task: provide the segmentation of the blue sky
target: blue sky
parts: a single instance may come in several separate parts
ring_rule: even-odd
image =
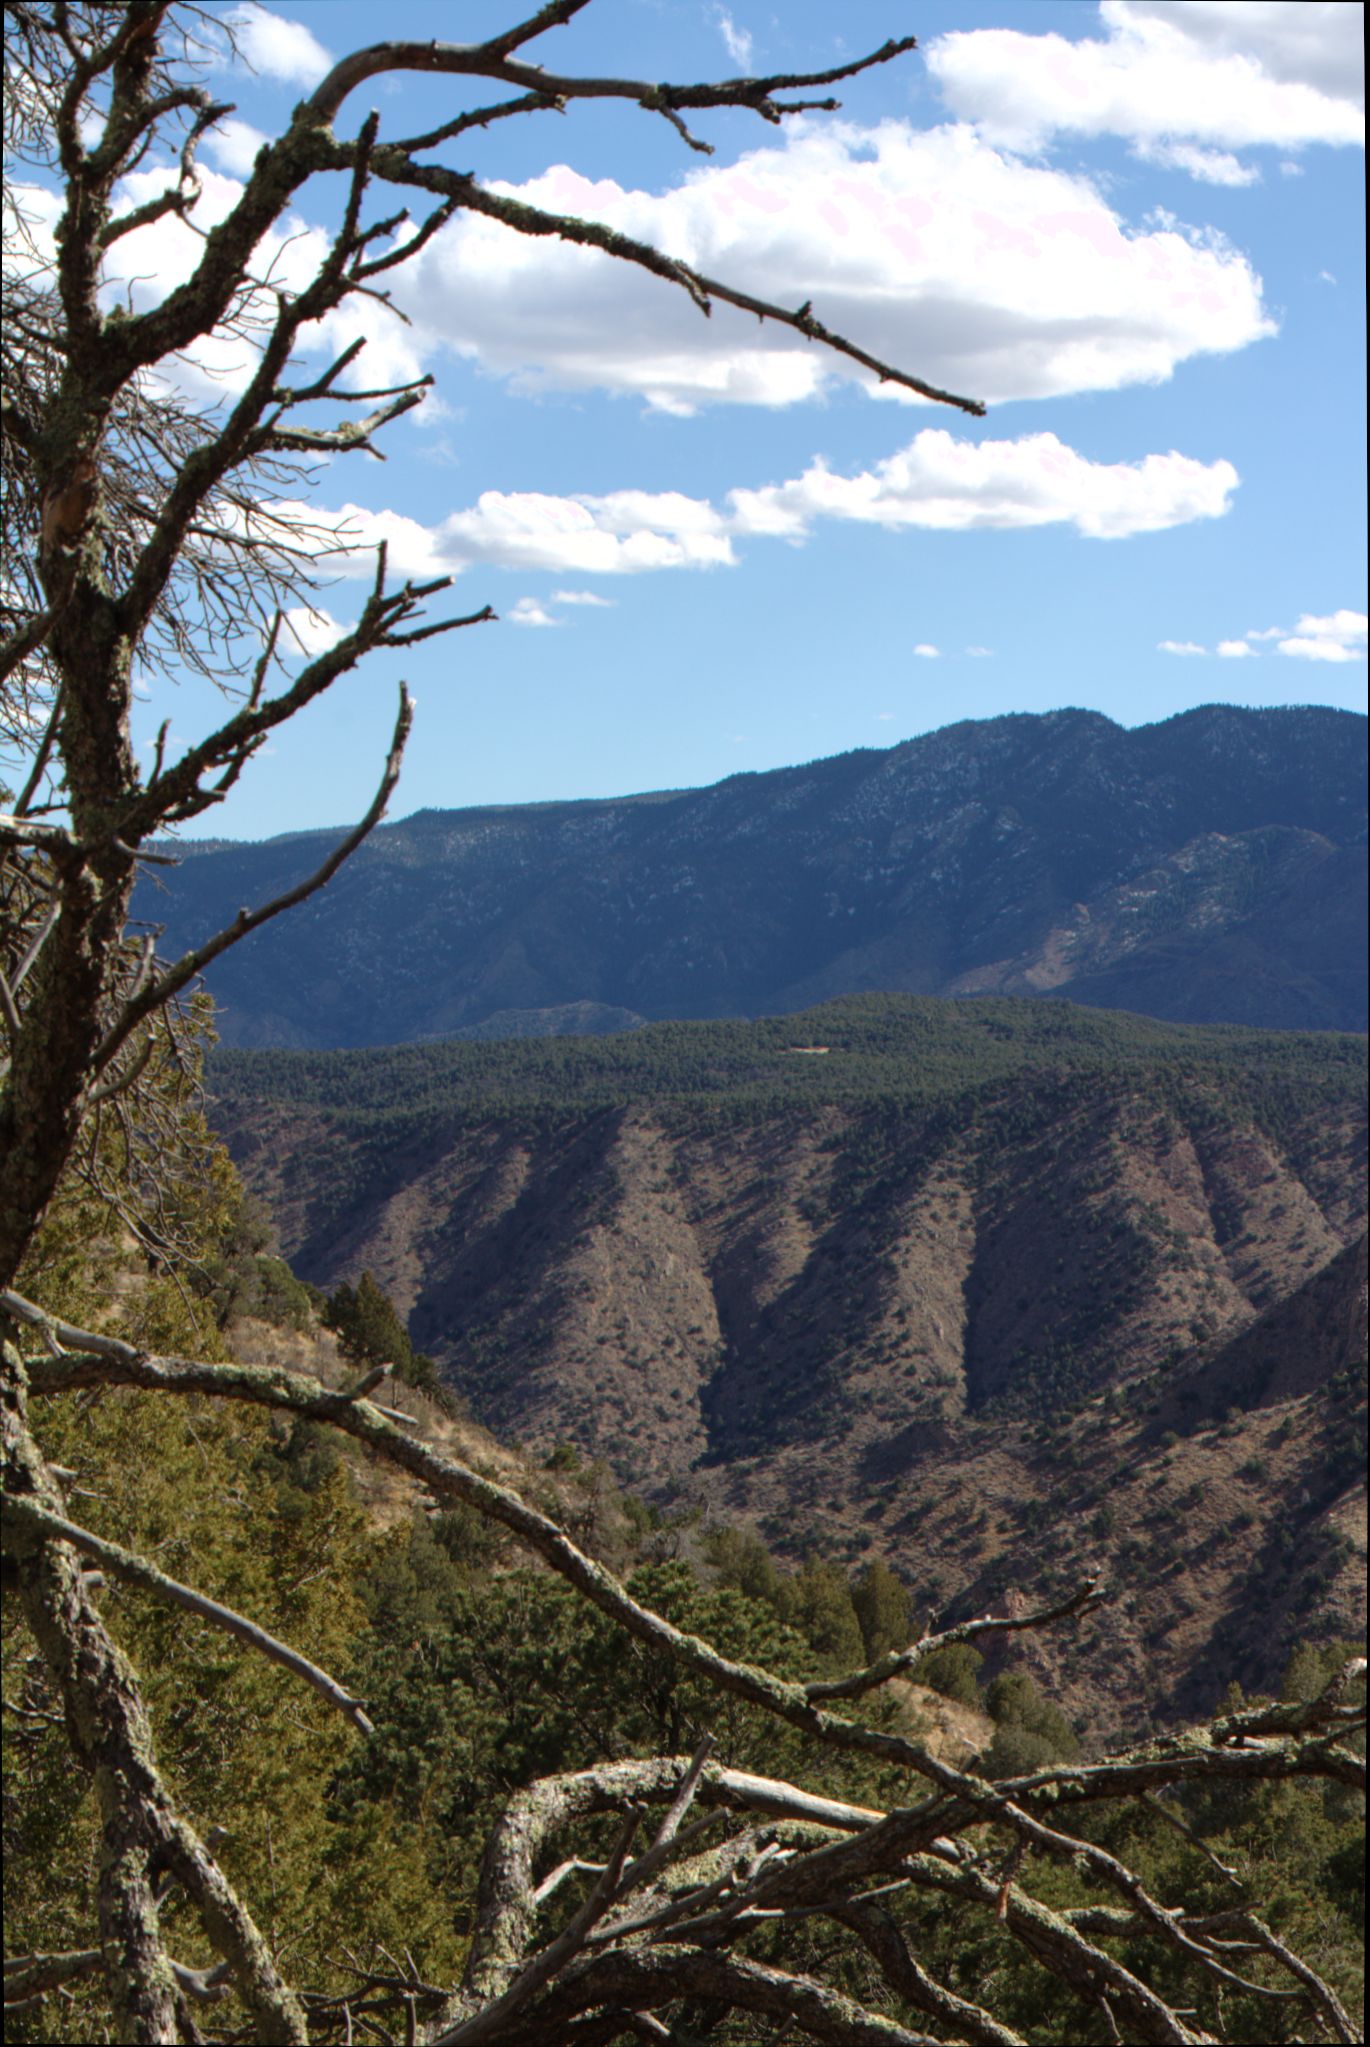
[[[583,105],[463,136],[441,160],[661,242],[728,282],[797,305],[917,374],[989,401],[986,419],[892,398],[810,346],[720,306],[706,323],[680,292],[598,256],[522,240],[489,222],[456,221],[395,286],[410,328],[371,306],[334,316],[318,350],[366,332],[365,374],[434,372],[433,401],[386,432],[387,463],[341,459],[320,478],[315,500],[414,573],[455,570],[458,610],[493,604],[503,621],[366,663],[261,757],[206,829],[242,838],[346,821],[369,801],[403,674],[416,694],[418,723],[393,816],[421,808],[587,796],[692,784],[906,738],[957,719],[1080,704],[1136,725],[1202,702],[1365,704],[1363,133],[1359,6],[1212,0],[912,5],[902,0],[600,0],[526,54],[560,70],[682,80],[823,66],[913,32],[920,51],[838,88],[844,108],[777,129],[741,112],[694,120],[715,155],[692,154],[666,122],[628,106]],[[314,0],[245,16],[244,44],[257,66],[221,82],[238,112],[206,147],[205,218],[230,202],[254,150],[332,58],[377,37],[480,37],[529,10],[440,0]],[[413,132],[475,101],[465,82],[406,77],[366,85],[345,104],[338,128],[351,133],[375,103],[385,133]],[[179,737],[193,738],[216,709],[204,688],[184,683],[143,706],[144,740],[170,708]],[[360,548],[307,637],[355,617],[370,564]],[[325,187],[304,192],[285,263],[305,261],[337,198]],[[180,227],[170,221],[134,253],[155,290],[176,281]]]

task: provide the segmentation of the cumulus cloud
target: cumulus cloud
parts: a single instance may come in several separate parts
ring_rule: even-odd
[[[1303,614],[1292,631],[1281,626],[1247,630],[1240,638],[1220,639],[1214,652],[1223,659],[1255,658],[1262,644],[1274,642],[1278,653],[1291,657],[1343,664],[1367,657],[1367,615],[1346,608],[1327,615]],[[1191,641],[1162,640],[1158,650],[1177,655],[1205,655],[1209,649]]]
[[[627,490],[600,496],[559,497],[538,493],[483,492],[474,507],[450,515],[438,529],[438,544],[447,560],[554,571],[570,569],[593,573],[626,573],[659,568],[708,567],[732,563],[734,556],[723,518],[711,504],[677,494]]]
[[[1195,233],[1165,214],[1133,229],[1086,179],[1014,159],[965,126],[919,132],[895,120],[871,130],[802,124],[735,163],[694,171],[662,194],[588,180],[562,165],[509,192],[553,211],[600,220],[784,305],[812,298],[826,324],[937,383],[994,402],[1162,382],[1194,355],[1235,351],[1274,331],[1252,265],[1217,235]],[[516,234],[487,218],[463,213],[395,277],[393,290],[408,327],[375,300],[355,299],[301,336],[307,350],[338,352],[360,332],[368,347],[346,380],[369,387],[417,379],[447,347],[524,387],[595,388],[638,396],[664,411],[687,412],[718,402],[784,406],[817,397],[839,380],[857,378],[877,397],[922,403],[785,330],[772,330],[723,304],[705,321],[684,293],[596,250]],[[229,119],[205,143],[218,167],[204,169],[193,229],[171,214],[113,245],[108,289],[145,310],[186,279],[203,251],[203,237],[235,204],[261,138],[248,124]],[[265,237],[253,261],[258,275],[298,291],[314,273],[329,244],[326,232],[292,213]],[[190,372],[222,395],[241,390],[255,363],[243,342],[213,337],[197,346]],[[141,205],[168,185],[170,170],[139,170],[120,184],[119,208]]]
[[[286,82],[307,85],[317,84],[332,66],[332,57],[302,22],[289,18],[258,4],[236,9],[231,21],[239,49],[252,70]]]
[[[234,177],[245,179],[252,171],[258,152],[270,140],[265,134],[250,124],[235,117],[224,117],[206,133],[204,144],[205,150],[222,170]]]
[[[1005,155],[966,125],[919,132],[894,119],[871,129],[793,124],[782,142],[688,174],[670,191],[655,193],[587,179],[562,164],[523,185],[497,188],[553,212],[598,220],[782,305],[811,298],[825,324],[936,383],[995,403],[1164,381],[1191,356],[1234,351],[1275,330],[1262,305],[1261,283],[1246,258],[1215,235],[1197,236],[1164,219],[1133,229],[1086,179]],[[525,387],[596,388],[636,395],[669,412],[728,402],[782,406],[815,397],[837,380],[856,377],[878,395],[920,402],[785,330],[773,330],[722,304],[704,321],[686,295],[597,250],[520,236],[481,216],[458,217],[394,280],[395,298],[431,350],[445,344]]]
[[[1029,527],[1063,522],[1092,538],[1118,538],[1224,514],[1240,479],[1230,461],[1206,464],[1174,452],[1124,464],[1093,463],[1048,432],[1008,441],[970,442],[941,429],[926,429],[897,454],[854,476],[839,476],[817,461],[800,477],[780,485],[731,492],[735,530],[801,538],[818,518],[854,519],[893,528],[911,526],[958,530]]]
[[[615,601],[594,592],[575,590],[558,590],[553,593],[553,601],[563,605],[611,608]]]
[[[283,614],[281,631],[277,641],[277,650],[285,658],[300,656],[311,659],[335,645],[350,628],[334,619],[326,609],[318,606],[297,606],[288,608]]]
[[[1278,650],[1282,655],[1334,663],[1344,663],[1366,658],[1367,648],[1367,614],[1340,609],[1328,616],[1302,615],[1298,621],[1293,634],[1278,641]]]
[[[549,613],[541,602],[533,597],[526,596],[518,599],[506,616],[509,623],[523,627],[547,628],[559,626],[562,622]]]
[[[940,657],[940,650],[936,645],[929,643],[918,643],[912,650],[915,656],[927,659],[935,659]]]
[[[955,31],[931,42],[926,62],[948,105],[993,141],[1018,150],[1038,150],[1058,134],[1120,136],[1143,148],[1182,142],[1206,146],[1188,161],[1171,157],[1177,168],[1212,177],[1212,151],[1268,144],[1290,152],[1313,144],[1364,145],[1362,7],[1326,0],[1101,0],[1099,37],[1071,38],[1001,28]]]
[[[1178,30],[1197,54],[1245,57],[1257,63],[1266,77],[1282,84],[1302,85],[1333,98],[1363,107],[1364,77],[1363,7],[1354,0],[1226,0],[1108,0],[1103,0],[1100,17],[1111,29],[1150,19]]]
[[[476,567],[616,575],[664,569],[700,569],[734,565],[738,539],[768,537],[802,543],[823,520],[858,521],[892,529],[1009,530],[1064,523],[1088,538],[1115,539],[1225,514],[1239,478],[1229,461],[1206,464],[1173,452],[1123,464],[1095,464],[1048,433],[1007,441],[962,442],[944,429],[925,429],[897,453],[869,469],[843,476],[817,460],[799,476],[781,483],[729,491],[722,506],[679,493],[626,489],[601,495],[487,492],[431,527],[393,510],[373,511],[350,503],[329,515],[287,504],[269,509],[328,523],[344,573],[372,573],[377,545],[384,538],[393,574],[423,579]],[[564,604],[606,604],[596,592],[561,590],[552,601]]]
[[[490,492],[430,528],[394,510],[373,511],[350,503],[326,516],[337,536],[344,573],[371,573],[379,541],[386,540],[392,573],[421,580],[477,566],[532,571],[619,574],[674,568],[703,568],[732,564],[735,559],[724,516],[708,503],[677,494],[625,491],[601,496]],[[568,600],[609,602],[583,593]]]

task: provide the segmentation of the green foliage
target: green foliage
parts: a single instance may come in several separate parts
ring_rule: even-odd
[[[707,1728],[722,1762],[771,1774],[812,1767],[801,1737],[680,1669],[671,1659],[631,1641],[559,1580],[526,1568],[489,1571],[488,1560],[453,1555],[437,1530],[419,1521],[385,1540],[362,1586],[371,1626],[360,1644],[351,1679],[369,1700],[377,1736],[352,1752],[334,1783],[329,1809],[338,1823],[356,1825],[368,1810],[384,1809],[411,1837],[430,1882],[456,1913],[471,1894],[485,1832],[513,1786],[615,1755],[689,1752]],[[766,1604],[731,1587],[702,1585],[687,1564],[676,1561],[642,1566],[628,1580],[635,1596],[688,1631],[705,1636],[728,1655],[795,1678],[813,1674],[814,1650]],[[818,1773],[832,1785],[868,1779],[828,1759]]]
[[[824,1751],[625,1637],[556,1578],[529,1565],[470,1508],[378,1527],[361,1508],[350,1453],[326,1430],[203,1402],[110,1394],[44,1403],[40,1422],[48,1455],[79,1470],[81,1518],[298,1645],[367,1700],[377,1732],[364,1742],[296,1680],[234,1642],[114,1582],[99,1599],[142,1680],[170,1787],[199,1828],[225,1827],[220,1858],[272,1939],[289,1940],[291,1974],[315,1989],[351,1984],[340,1958],[409,1951],[428,1981],[458,1975],[486,1831],[512,1791],[533,1779],[619,1755],[689,1752],[707,1728],[723,1761],[871,1805],[908,1802],[908,1777]],[[855,1580],[821,1556],[786,1572],[754,1532],[715,1526],[702,1537],[703,1568],[660,1559],[661,1515],[604,1499],[605,1473],[554,1452],[549,1467],[586,1494],[589,1534],[612,1525],[637,1597],[732,1656],[795,1679],[848,1670],[908,1640],[908,1593],[879,1559]],[[117,1293],[123,1322],[152,1347],[217,1354],[223,1316],[246,1312],[307,1321],[310,1297],[264,1249],[264,1237],[221,1154],[195,1190],[178,1192],[183,1235],[198,1247],[200,1277],[184,1288],[120,1237],[110,1210],[84,1189],[63,1195],[40,1242],[38,1289],[59,1314],[87,1322]],[[1246,1896],[1355,2003],[1364,1834],[1356,1801],[1340,1786],[1303,1782],[1186,1793],[1183,1818],[1240,1871]],[[77,1775],[25,1627],[11,1611],[3,1633],[5,1697],[16,1707],[4,1752],[7,1931],[14,1948],[51,1952],[90,1944],[100,1840],[91,1791]],[[895,1903],[918,1959],[943,1981],[977,2000],[992,1977],[996,2012],[1027,2038],[1068,2047],[1082,2037],[1080,2007],[1033,1968],[1003,1930],[943,1901],[914,1895]],[[996,1722],[981,1768],[1002,1777],[1077,1753],[1069,1723],[1020,1670],[1001,1673],[981,1696],[979,1652],[959,1644],[922,1658],[914,1677]],[[1099,1809],[1080,1824],[1130,1861],[1154,1893],[1202,1910],[1233,1902],[1208,1860],[1154,1813]],[[423,1373],[396,1310],[369,1273],[328,1303],[329,1318],[357,1366],[393,1361],[402,1377]],[[9,2019],[10,2039],[95,2041],[110,2037],[102,1990],[94,1983]],[[804,1926],[756,1936],[755,1953],[860,1988],[860,1953]],[[1172,1957],[1140,1935],[1114,1943],[1123,1958],[1217,2029],[1209,1991],[1182,1985]],[[920,1112],[901,1102],[873,1122],[865,1149],[842,1162],[852,1201]],[[1303,1646],[1284,1675],[1285,1699],[1313,1697],[1342,1665],[1347,1644]],[[1226,2037],[1256,2042],[1291,2033],[1279,2008],[1234,1992],[1225,2005]],[[1077,1871],[1034,1858],[1022,1881],[1055,1906],[1100,1901]],[[210,1957],[175,1893],[165,1907],[174,1952],[190,1964]],[[1002,1858],[1009,1844],[987,1827],[982,1852]],[[1005,1127],[1041,1111],[1005,1104]],[[573,1853],[601,1848],[593,1823]],[[877,1694],[862,1717],[895,1711]]]
[[[1051,1762],[1074,1759],[1080,1746],[1062,1712],[1053,1704],[1041,1697],[1030,1677],[1025,1672],[1009,1671],[996,1676],[986,1691],[985,1706],[996,1723],[996,1733],[982,1760],[982,1768],[991,1778],[1006,1777],[1037,1769]]]
[[[931,1652],[915,1666],[912,1675],[916,1681],[963,1705],[979,1708],[981,1702],[977,1675],[983,1663],[982,1655],[969,1644],[955,1643]]]
[[[320,1298],[315,1290],[296,1278],[286,1261],[267,1250],[272,1235],[266,1213],[254,1198],[244,1193],[235,1211],[228,1214],[214,1244],[198,1263],[195,1275],[196,1291],[209,1300],[218,1326],[250,1316],[282,1328],[305,1331],[315,1324]]]
[[[791,1618],[792,1624],[814,1648],[824,1671],[836,1675],[859,1667],[864,1659],[864,1645],[848,1579],[840,1567],[817,1559],[806,1562],[791,1582]]]
[[[345,1668],[365,1612],[354,1587],[372,1540],[347,1464],[316,1431],[291,1429],[253,1412],[225,1412],[213,1403],[122,1392],[47,1402],[40,1417],[48,1455],[79,1468],[85,1492],[72,1506],[93,1530],[153,1557],[163,1570],[237,1609],[333,1671]],[[340,1925],[334,1901],[340,1854],[325,1813],[325,1786],[355,1738],[337,1714],[296,1679],[227,1636],[114,1579],[99,1596],[105,1619],[139,1674],[165,1778],[194,1825],[225,1828],[220,1861],[266,1923],[288,1924],[309,1973],[323,1978]],[[93,1939],[93,1885],[100,1841],[93,1792],[72,1765],[60,1722],[23,1720],[5,1747],[7,1933],[22,1947],[85,1946]],[[4,1641],[5,1693],[49,1714],[54,1701],[29,1661],[33,1644],[16,1611],[7,1613]],[[104,2038],[93,2003],[87,2030],[84,1992],[73,2009],[46,2005],[15,2038]],[[174,1899],[168,1907],[176,1952],[192,1962],[211,1960],[190,1914]],[[366,1922],[352,1920],[351,1937],[372,1937]]]
[[[736,1589],[750,1601],[763,1604],[808,1643],[825,1674],[851,1671],[890,1648],[906,1646],[908,1630],[908,1594],[896,1576],[877,1560],[854,1585],[839,1567],[819,1559],[808,1560],[797,1572],[783,1572],[757,1533],[723,1524],[708,1530],[703,1541],[704,1556],[718,1585]]]
[[[906,1587],[881,1559],[877,1558],[864,1571],[852,1592],[852,1601],[861,1631],[866,1659],[873,1662],[883,1655],[907,1646],[911,1630],[909,1593]]]
[[[305,1331],[315,1323],[317,1311],[317,1292],[297,1279],[286,1261],[274,1255],[258,1254],[255,1260],[255,1285],[241,1311],[283,1328]]]
[[[788,1594],[784,1591],[781,1575],[768,1548],[755,1532],[723,1524],[708,1530],[704,1540],[704,1553],[719,1586],[736,1588],[751,1599],[765,1602],[778,1612],[788,1605]]]
[[[338,1334],[344,1356],[363,1368],[389,1364],[400,1380],[434,1396],[441,1388],[435,1360],[414,1351],[405,1325],[369,1270],[365,1270],[355,1289],[343,1282],[328,1298],[323,1313],[324,1324]]]
[[[527,1039],[480,1044],[451,1041],[343,1052],[218,1052],[213,1061],[214,1092],[232,1103],[273,1101],[320,1109],[390,1145],[406,1127],[428,1130],[439,1117],[455,1125],[514,1110],[559,1115],[631,1102],[672,1100],[723,1114],[855,1100],[940,1109],[973,1119],[994,1104],[991,1141],[1005,1145],[1051,1123],[1053,1093],[1084,1076],[1125,1076],[1143,1104],[1165,1111],[1180,1103],[1209,1122],[1243,1111],[1276,1135],[1311,1104],[1341,1092],[1351,1101],[1365,1068],[1365,1040],[1350,1034],[1281,1032],[1180,1025],[1055,1003],[994,998],[951,1001],[883,994],[848,997],[799,1014],[748,1021],[660,1022],[620,1036]],[[826,1056],[796,1056],[795,1047],[828,1044]]]

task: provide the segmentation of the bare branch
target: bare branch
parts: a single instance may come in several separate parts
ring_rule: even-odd
[[[1215,1721],[1211,1733],[1215,1743],[1240,1745],[1261,1736],[1294,1734],[1332,1726],[1349,1731],[1366,1723],[1366,1705],[1343,1705],[1344,1695],[1353,1683],[1366,1675],[1366,1658],[1351,1658],[1313,1700],[1241,1710]]]
[[[476,2047],[506,2032],[510,2021],[584,1948],[589,1931],[603,1917],[620,1892],[629,1850],[642,1820],[639,1814],[633,1813],[624,1821],[606,1864],[586,1898],[563,1932],[530,1961],[503,1993],[470,2018],[438,2036],[432,2047]]]
[[[262,428],[257,444],[264,450],[310,453],[333,452],[344,453],[359,449],[385,460],[382,452],[371,445],[371,436],[421,403],[425,393],[435,380],[430,376],[425,376],[393,398],[391,403],[376,410],[361,421],[345,421],[331,429],[312,429],[269,426]]]
[[[727,285],[615,229],[571,215],[555,214],[506,194],[496,194],[479,185],[473,177],[414,162],[397,146],[378,147],[373,161],[376,174],[387,181],[443,194],[456,200],[469,211],[481,213],[527,236],[549,236],[590,248],[631,263],[683,288],[706,316],[716,300],[791,329],[872,371],[881,383],[894,383],[934,402],[950,405],[977,417],[985,415],[983,403],[944,390],[877,357],[829,329],[813,317],[810,302],[792,311]]]
[[[320,890],[380,821],[399,776],[403,752],[412,723],[412,701],[405,686],[401,684],[399,712],[390,751],[377,792],[366,814],[310,877],[255,910],[241,909],[233,923],[187,954],[127,1005],[94,1054],[91,1064],[92,1075],[102,1073],[136,1027],[150,1014],[162,1007],[202,972],[211,961],[252,931]]]
[[[1356,2025],[1328,1984],[1285,1945],[1263,1921],[1254,1915],[1248,1914],[1242,1916],[1262,1947],[1304,1986],[1304,1990],[1328,2023],[1336,2038],[1351,2047],[1363,2037],[1363,2030]]]
[[[810,1683],[804,1689],[810,1699],[850,1698],[875,1688],[916,1665],[933,1652],[950,1645],[972,1641],[980,1635],[993,1632],[1011,1632],[1039,1628],[1065,1618],[1077,1618],[1103,1602],[1108,1594],[1100,1589],[1097,1571],[1066,1599],[1049,1608],[1022,1617],[983,1616],[925,1637],[902,1650],[891,1652],[863,1670],[842,1679]]]
[[[565,25],[589,4],[589,0],[548,0],[533,16],[488,40],[484,47],[497,60],[507,59],[513,51],[552,27]]]
[[[1023,2037],[995,2019],[992,2014],[937,1982],[917,1960],[896,1920],[877,1903],[858,1898],[844,1904],[839,1902],[826,1907],[827,1915],[856,1932],[878,1963],[887,1983],[912,2006],[949,2026],[979,2047],[1026,2047]]]
[[[148,1560],[98,1536],[27,1498],[5,1499],[5,1513],[19,1516],[26,1524],[93,1557],[115,1575],[225,1631],[305,1681],[365,1736],[374,1732],[374,1726],[358,1702],[325,1671],[244,1616],[161,1572]]]
[[[935,2036],[903,2026],[812,1979],[728,1954],[684,1947],[655,1946],[641,1950],[616,1949],[572,1963],[561,1982],[532,2014],[546,2039],[573,2012],[606,2006],[637,2009],[694,1997],[791,2024],[836,2047],[945,2047]],[[503,2034],[510,2047],[536,2036],[515,2031]],[[460,2035],[450,2033],[437,2036],[432,2047],[446,2047]]]
[[[103,1950],[98,1947],[56,1954],[31,1954],[4,1959],[4,2005],[9,2008],[43,1996],[67,1983],[95,1973],[101,1968],[104,1960]]]
[[[316,118],[332,121],[348,94],[370,77],[397,70],[497,79],[527,91],[567,100],[612,98],[632,101],[653,111],[664,109],[748,108],[774,123],[788,111],[798,111],[777,102],[774,95],[840,82],[905,55],[918,47],[915,36],[892,39],[868,55],[822,72],[781,74],[683,86],[610,77],[565,77],[513,59],[509,52],[542,28],[556,25],[552,9],[544,9],[539,28],[529,25],[480,44],[381,42],[343,58],[316,89],[305,107]],[[832,111],[839,103],[827,100],[816,104]],[[567,19],[580,8],[572,7],[559,18]]]
[[[0,681],[5,680],[22,661],[39,647],[46,638],[65,598],[36,613],[20,628],[7,637],[0,647]],[[16,807],[21,813],[26,806],[22,798]],[[25,797],[31,796],[32,790],[30,786],[25,792]],[[46,741],[50,751],[51,738]]]

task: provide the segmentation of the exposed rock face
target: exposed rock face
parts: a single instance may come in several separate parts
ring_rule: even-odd
[[[1057,996],[1185,1021],[1364,1030],[1366,1022],[1365,719],[1333,710],[1208,707],[1132,731],[1083,710],[956,725],[884,752],[861,752],[691,791],[607,801],[420,814],[378,832],[322,895],[227,954],[210,976],[227,1044],[355,1047],[464,1033],[517,1035],[571,1028],[611,1029],[654,1018],[774,1014],[863,989]],[[332,834],[300,834],[258,845],[197,849],[139,910],[168,923],[168,946],[179,948],[312,871]]]

